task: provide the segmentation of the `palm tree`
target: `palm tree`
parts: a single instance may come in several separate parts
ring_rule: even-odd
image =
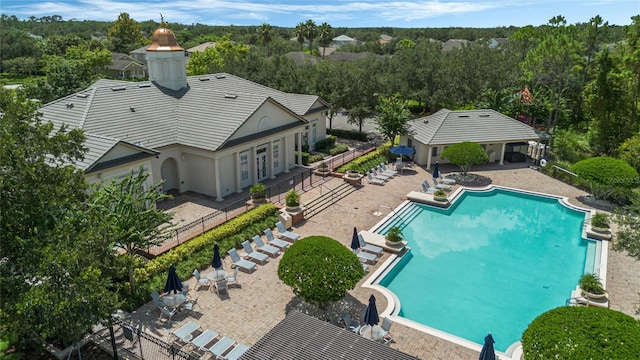
[[[305,23],[301,22],[296,25],[296,26],[294,30],[294,35],[297,39],[297,40],[300,45],[300,51],[302,51],[304,42],[305,40]]]
[[[314,21],[310,19],[308,19],[304,25],[304,35],[309,42],[309,46],[310,54],[313,55],[313,41],[317,36],[318,32],[318,28]]]
[[[325,50],[327,46],[331,43],[333,36],[332,32],[332,28],[328,23],[324,22],[319,26],[318,33],[318,38],[319,44],[323,47],[322,58],[326,57],[325,56]]]
[[[270,55],[270,50],[269,45],[272,40],[271,34],[272,26],[267,23],[263,23],[257,30],[259,37],[264,45],[265,45],[267,52],[267,57],[271,56]]]

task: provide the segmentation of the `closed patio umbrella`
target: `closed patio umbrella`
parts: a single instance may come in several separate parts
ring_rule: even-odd
[[[176,293],[181,292],[183,288],[182,283],[177,274],[175,268],[172,263],[170,266],[167,281],[165,287],[165,292],[169,293],[173,291],[175,295]]]
[[[438,162],[436,161],[434,165],[432,176],[434,181],[434,183],[436,183],[438,178],[440,177],[439,166]]]
[[[355,251],[355,250],[359,249],[360,246],[356,227],[354,227],[354,229],[351,243],[350,245],[351,249]]]
[[[214,244],[214,251],[213,258],[211,263],[212,267],[216,270],[222,269],[223,266],[219,250],[219,248],[218,244]]]
[[[494,345],[493,345],[495,342],[490,332],[484,339],[484,344],[480,353],[479,360],[496,360],[496,357],[494,349]]]
[[[397,155],[410,155],[414,154],[415,150],[412,148],[405,145],[399,145],[390,148],[390,152]]]
[[[377,325],[379,321],[379,316],[377,311],[376,302],[375,296],[372,294],[369,299],[369,303],[366,309],[364,316],[364,323],[371,326]]]

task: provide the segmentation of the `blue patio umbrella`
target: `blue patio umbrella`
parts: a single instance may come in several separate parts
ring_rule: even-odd
[[[436,161],[434,165],[434,166],[432,175],[435,183],[440,176],[439,165],[437,161]]]
[[[372,294],[369,299],[369,303],[366,309],[364,316],[364,323],[371,326],[377,325],[379,321],[379,316],[377,311],[376,302],[375,296]]]
[[[170,264],[168,276],[164,291],[168,293],[172,291],[175,293],[181,292],[183,288],[182,283],[177,274],[174,266]]]
[[[493,345],[495,342],[490,332],[484,339],[484,344],[480,353],[479,360],[496,360],[496,357],[494,349],[494,345]]]
[[[214,251],[213,258],[211,264],[214,269],[218,270],[222,268],[223,266],[219,250],[219,248],[218,244],[215,244],[214,247]]]
[[[359,249],[360,246],[358,236],[356,227],[354,227],[354,229],[351,243],[350,245],[351,249],[355,251],[355,250]]]
[[[397,155],[410,155],[414,154],[415,150],[412,148],[405,145],[399,145],[390,148],[390,152]]]

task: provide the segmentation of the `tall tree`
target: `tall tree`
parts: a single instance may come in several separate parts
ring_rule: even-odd
[[[202,52],[196,52],[191,55],[187,64],[187,73],[190,75],[197,75],[217,72],[222,71],[228,66],[238,63],[242,63],[247,57],[250,49],[247,45],[240,43],[232,42],[228,36],[224,36],[216,41],[216,46],[207,48]]]
[[[107,33],[107,37],[113,47],[112,49],[114,52],[127,53],[139,46],[143,43],[143,39],[140,26],[136,21],[130,18],[128,13],[123,12],[119,14],[118,18],[110,28]]]
[[[304,25],[304,34],[305,38],[309,41],[309,48],[310,54],[314,55],[313,54],[313,41],[314,41],[318,34],[318,28],[314,21],[312,19],[308,19]]]
[[[378,129],[383,136],[393,143],[397,135],[407,135],[408,131],[407,122],[411,119],[411,114],[409,110],[408,102],[402,99],[398,95],[387,97],[379,97],[379,105],[376,107],[377,115],[375,119]]]
[[[294,36],[295,36],[300,47],[300,52],[301,50],[302,52],[305,39],[306,31],[305,27],[305,23],[301,22],[299,23],[298,23],[294,29]]]
[[[257,32],[260,39],[265,46],[266,48],[267,57],[271,56],[270,55],[270,51],[269,44],[271,43],[272,39],[272,26],[266,23],[264,23],[258,28]]]
[[[168,224],[173,216],[156,208],[157,202],[170,197],[160,191],[161,183],[152,185],[147,181],[149,175],[141,165],[137,172],[133,172],[121,180],[113,179],[110,184],[100,186],[90,200],[88,205],[89,211],[102,219],[100,228],[103,232],[103,236],[112,240],[114,244],[126,250],[125,256],[131,293],[135,294],[134,270],[139,256],[136,251],[146,249],[151,246],[160,244],[168,237],[171,230]]]
[[[325,53],[326,47],[327,47],[331,44],[333,37],[333,33],[331,25],[325,22],[324,22],[319,26],[318,31],[318,40],[319,44],[323,47],[322,56],[323,59],[325,57]]]
[[[0,130],[0,232],[3,236],[0,251],[0,320],[2,334],[16,333],[23,347],[32,346],[34,341],[58,340],[67,345],[78,342],[81,336],[89,327],[106,318],[116,309],[117,299],[110,291],[110,277],[103,275],[109,272],[112,249],[104,239],[94,235],[93,225],[84,208],[87,191],[84,174],[73,165],[84,157],[84,136],[80,130],[63,128],[55,129],[51,123],[43,123],[36,112],[37,104],[19,94],[0,88]]]

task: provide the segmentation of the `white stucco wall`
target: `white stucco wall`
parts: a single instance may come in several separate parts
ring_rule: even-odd
[[[193,154],[185,154],[184,157],[187,164],[186,169],[186,176],[184,177],[188,190],[206,195],[215,196],[215,183],[213,159]]]
[[[298,118],[294,115],[284,110],[272,103],[264,103],[233,135],[230,139],[236,139],[255,134],[255,133],[292,123],[298,123],[301,127],[305,125],[303,121]]]
[[[236,165],[234,156],[235,155],[231,154],[229,155],[218,159],[218,166],[220,173],[219,177],[220,181],[220,189],[222,196],[226,196],[235,192],[236,190]]]
[[[116,180],[121,179],[133,172],[136,174],[142,164],[146,172],[151,173],[145,184],[146,187],[150,187],[154,184],[153,177],[151,159],[145,159],[143,160],[134,162],[102,170],[97,172],[93,172],[85,174],[86,181],[90,184],[97,184],[101,182],[110,183],[114,179]]]

